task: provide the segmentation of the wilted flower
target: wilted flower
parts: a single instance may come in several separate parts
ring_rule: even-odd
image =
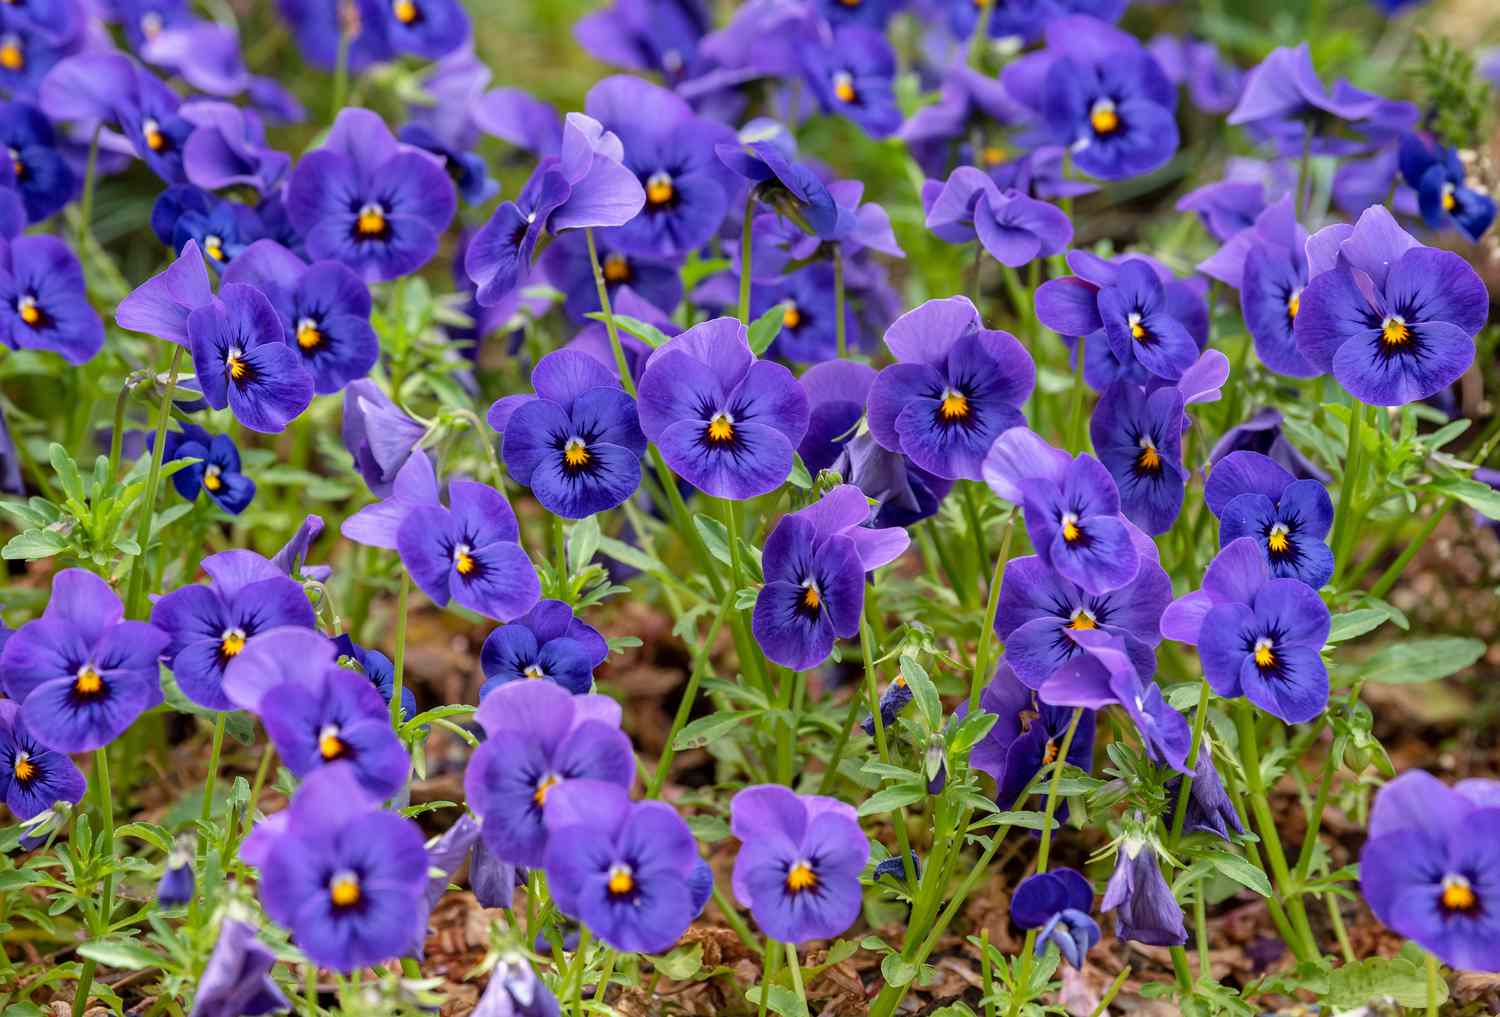
[[[1206,730],[1202,736],[1189,790],[1183,829],[1187,832],[1207,832],[1227,841],[1232,833],[1241,834],[1245,831],[1212,760],[1212,738]],[[1174,777],[1167,785],[1167,805],[1165,815],[1174,816],[1184,777]]]
[[[1150,843],[1138,837],[1129,836],[1119,844],[1116,866],[1101,904],[1101,911],[1116,911],[1116,937],[1157,946],[1181,945],[1187,941],[1181,906],[1176,901],[1160,870],[1155,849]]]
[[[1016,887],[1011,900],[1011,918],[1022,929],[1041,929],[1036,942],[1036,950],[1039,957],[1050,943],[1055,943],[1064,959],[1075,968],[1082,967],[1084,955],[1102,938],[1099,926],[1089,915],[1093,900],[1093,888],[1087,879],[1075,870],[1064,868],[1029,876]]]
[[[480,690],[480,700],[506,683],[521,680],[546,680],[554,682],[574,694],[588,693],[593,686],[593,672],[608,656],[608,644],[598,631],[574,615],[573,609],[565,601],[542,600],[525,615],[492,631],[481,648],[480,664],[486,679]]]
[[[1321,481],[1295,478],[1287,469],[1270,458],[1250,450],[1231,453],[1213,465],[1204,489],[1206,505],[1220,518],[1220,547],[1244,536],[1255,539],[1265,555],[1274,576],[1300,580],[1316,590],[1328,582],[1334,571],[1334,554],[1325,541],[1335,516],[1331,499]]]
[[[895,722],[898,715],[913,700],[913,694],[905,677],[898,674],[882,693],[878,701],[878,709],[881,727],[888,730]],[[874,736],[876,729],[875,715],[869,713],[861,722],[861,729],[868,735]]]
[[[180,907],[192,900],[195,888],[195,876],[193,868],[193,843],[191,837],[177,843],[167,857],[163,873],[156,890],[156,901],[161,907],[168,908]]]
[[[252,926],[231,916],[224,920],[215,946],[196,989],[191,1017],[252,1017],[290,1008],[290,1003],[269,973],[276,960],[273,951],[258,939]]]

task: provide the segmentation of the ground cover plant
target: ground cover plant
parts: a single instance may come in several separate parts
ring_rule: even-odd
[[[0,595],[0,1015],[469,1014],[1024,1015],[1500,1012],[1500,783],[1496,779],[1497,452],[1493,118],[1500,16],[1483,2],[1129,3],[1124,0],[634,0],[493,5],[457,0],[6,1],[0,17],[0,484],[8,581]]]

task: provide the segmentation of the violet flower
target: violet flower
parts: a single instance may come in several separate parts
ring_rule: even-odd
[[[769,659],[798,672],[815,667],[828,657],[836,639],[857,635],[863,609],[865,575],[899,557],[909,544],[909,536],[899,526],[878,531],[865,528],[872,512],[864,494],[854,485],[840,485],[804,510],[782,517],[767,539],[762,558],[766,583],[756,599],[752,620],[753,635]]]
[[[1235,451],[1253,451],[1267,456],[1289,471],[1297,479],[1315,479],[1326,485],[1331,478],[1298,450],[1286,437],[1281,426],[1283,421],[1281,413],[1272,407],[1262,407],[1242,422],[1231,427],[1210,450],[1208,459],[1210,464],[1216,463]]]
[[[1243,834],[1245,830],[1212,760],[1212,738],[1206,730],[1202,736],[1189,790],[1183,830],[1187,832],[1206,832],[1229,842],[1232,833]],[[1165,815],[1174,816],[1184,777],[1172,778],[1167,785],[1167,805]]]
[[[1035,366],[1025,348],[1010,333],[984,329],[977,310],[967,298],[961,296],[929,301],[898,318],[883,338],[898,362],[881,370],[870,390],[868,408],[869,431],[884,449],[905,454],[918,466],[940,477],[981,479],[981,465],[994,439],[1007,429],[1025,424],[1020,408],[1035,383]]]
[[[462,3],[457,0],[391,0],[384,8],[384,33],[391,46],[399,53],[408,53],[430,60],[438,59],[452,52],[468,40],[470,33],[469,18]]]
[[[647,439],[657,445],[672,471],[707,494],[741,501],[776,489],[790,473],[796,447],[806,432],[809,414],[806,397],[792,374],[783,366],[756,358],[749,348],[746,325],[734,319],[722,318],[699,324],[652,352],[638,390],[640,426]]]
[[[1004,811],[1017,806],[1018,800],[1039,773],[1056,761],[1074,711],[1040,702],[1035,692],[1022,683],[1007,663],[1002,662],[980,696],[980,709],[998,717],[993,727],[970,751],[969,764],[993,777],[996,783],[995,803]],[[1065,762],[1086,772],[1091,771],[1096,723],[1095,711],[1083,710]],[[1066,802],[1059,814],[1065,819]],[[967,703],[959,708],[967,713]]]
[[[928,177],[942,177],[951,170],[955,155],[959,163],[994,169],[1006,162],[1008,152],[1001,145],[982,145],[975,152],[971,141],[1000,126],[1016,125],[1028,119],[1030,113],[1013,99],[998,80],[961,63],[945,70],[939,86],[938,100],[915,111],[900,128],[898,135]]]
[[[366,506],[344,520],[340,528],[342,535],[360,544],[397,551],[400,526],[415,508],[431,506],[441,507],[437,478],[432,461],[425,452],[417,451],[409,456],[394,477],[384,499]]]
[[[183,169],[189,182],[206,189],[213,190],[237,186],[249,186],[262,195],[271,192],[283,178],[290,166],[290,157],[266,145],[263,125],[258,115],[226,102],[190,102],[180,109],[181,116],[194,127],[182,147]]]
[[[418,269],[436,253],[441,234],[451,222],[457,203],[453,183],[433,156],[399,143],[379,116],[365,109],[348,108],[340,112],[322,147],[300,159],[287,186],[286,203],[289,217],[306,239],[308,254],[317,260],[332,259],[345,263],[367,282],[394,279]]]
[[[341,437],[354,459],[356,466],[372,493],[380,497],[389,497],[398,474],[413,455],[418,442],[426,435],[426,428],[402,411],[374,381],[361,379],[350,383],[345,389]]]
[[[194,1002],[189,1017],[241,1017],[267,1014],[291,1008],[291,1004],[269,972],[277,960],[272,950],[257,938],[253,926],[230,916],[220,926],[218,938],[194,994]]]
[[[473,1011],[472,1017],[561,1017],[561,1004],[542,979],[538,977],[525,957],[519,954],[507,954],[491,969],[488,983]]]
[[[492,631],[483,643],[480,658],[481,669],[486,679],[479,692],[481,702],[492,691],[512,681],[548,680],[576,695],[589,693],[593,686],[593,672],[609,656],[608,644],[598,630],[575,616],[572,608],[564,601],[548,599],[540,602],[527,614]]]
[[[1145,840],[1132,836],[1122,841],[1118,849],[1116,866],[1101,904],[1101,911],[1116,911],[1116,937],[1156,946],[1180,945],[1187,942],[1182,910],[1161,873],[1154,847]]]
[[[1318,370],[1330,372],[1353,397],[1368,404],[1394,406],[1428,398],[1461,377],[1475,356],[1474,338],[1487,321],[1489,300],[1486,286],[1471,266],[1456,253],[1424,247],[1399,227],[1387,209],[1376,205],[1363,213],[1355,226],[1338,225],[1325,228],[1307,242],[1314,274],[1303,294],[1294,330],[1297,348]],[[1312,251],[1329,251],[1328,264],[1319,264]]]
[[[19,821],[29,820],[60,802],[75,804],[81,801],[86,790],[85,778],[66,753],[49,748],[32,735],[21,713],[21,704],[13,699],[0,700],[0,798]]]
[[[24,102],[0,103],[0,147],[10,155],[12,179],[24,202],[28,223],[38,223],[63,208],[74,196],[77,184],[73,171],[59,150],[53,126],[47,116],[35,106]]]
[[[778,136],[766,140],[757,129],[742,133],[741,139],[733,143],[721,143],[716,146],[716,153],[725,166],[754,185],[759,199],[812,234],[822,237],[830,236],[838,226],[838,208],[827,188],[814,171],[795,161],[795,152],[791,142]]]
[[[342,667],[362,673],[380,695],[385,704],[389,705],[394,694],[394,666],[389,657],[377,650],[358,645],[346,634],[341,634],[333,638],[338,656],[337,663]],[[402,684],[401,717],[406,720],[416,715],[417,707],[415,696],[410,687]]]
[[[1049,943],[1056,943],[1061,956],[1075,968],[1082,968],[1084,955],[1102,938],[1099,926],[1089,915],[1093,902],[1093,887],[1083,875],[1069,867],[1027,876],[1016,888],[1011,899],[1011,919],[1022,929],[1040,929],[1035,946],[1038,957],[1044,953]]]
[[[635,760],[629,739],[619,729],[620,705],[607,697],[595,694],[574,696],[552,682],[519,681],[504,684],[485,697],[475,715],[488,736],[470,758],[464,780],[468,804],[482,820],[482,838],[498,858],[513,865],[542,866],[550,837],[544,821],[552,789],[570,780],[607,781],[627,790],[635,776]]]
[[[1322,482],[1312,479],[1297,479],[1284,467],[1268,457],[1253,451],[1235,451],[1214,464],[1205,484],[1205,501],[1220,521],[1220,548],[1241,537],[1252,537],[1263,552],[1274,577],[1298,579],[1316,591],[1331,579],[1334,569],[1334,555],[1326,541],[1334,516],[1332,501]]]
[[[358,74],[374,63],[389,60],[393,55],[393,48],[386,31],[386,18],[381,0],[277,0],[277,8],[283,19],[289,23],[301,54],[312,64],[327,71],[333,71],[338,63],[341,44],[345,49],[345,62],[350,73]]]
[[[151,227],[162,242],[180,253],[190,241],[197,243],[209,260],[207,264],[218,270],[229,264],[252,243],[265,233],[264,226],[255,210],[246,205],[228,200],[191,184],[171,185],[159,195],[152,208]]]
[[[225,283],[218,297],[188,314],[187,329],[195,371],[206,402],[215,409],[229,407],[245,428],[264,433],[279,433],[310,404],[314,391],[314,379],[303,363],[303,357],[286,345],[282,323],[273,305],[261,291],[243,284]]]
[[[240,454],[232,439],[227,434],[211,435],[200,426],[184,423],[181,430],[167,432],[163,448],[163,462],[195,457],[201,461],[178,470],[172,477],[174,487],[185,500],[193,502],[202,491],[218,507],[232,515],[240,514],[254,498],[256,488],[253,480],[241,472]]]
[[[1090,418],[1090,435],[1094,448],[1118,487],[1122,514],[1149,534],[1155,535],[1167,532],[1181,512],[1188,475],[1183,462],[1182,440],[1184,398],[1177,387],[1162,387],[1148,393],[1130,382],[1119,381],[1105,388]]]
[[[859,916],[862,900],[861,875],[871,851],[852,806],[828,797],[798,794],[778,785],[755,785],[739,791],[731,801],[731,829],[741,843],[732,874],[735,899],[748,907],[764,934],[785,943],[798,944],[820,939],[832,939],[847,930]]]
[[[923,190],[923,203],[927,213],[926,225],[940,238],[950,243],[964,243],[977,239],[987,253],[1003,264],[1013,268],[1023,266],[1040,257],[1049,257],[1063,251],[1073,239],[1073,227],[1066,214],[1051,204],[1033,199],[1014,189],[1002,192],[989,175],[972,167],[958,167],[940,187],[932,180]]]
[[[196,242],[189,242],[168,267],[139,286],[122,300],[116,310],[115,322],[123,329],[149,334],[185,347],[189,346],[188,321],[191,312],[210,303],[213,299],[212,288],[204,258]]]
[[[82,265],[64,242],[49,236],[31,235],[0,242],[0,342],[13,348],[41,350],[57,353],[72,365],[84,364],[103,348],[104,325],[87,299],[87,286]]]
[[[752,285],[750,308],[751,321],[756,320],[778,304],[783,306],[782,324],[767,354],[787,361],[799,363],[819,363],[836,359],[838,347],[834,271],[830,263],[818,262],[794,271],[773,285]],[[844,312],[846,346],[856,348],[862,345],[863,335],[851,301],[846,301]]]
[[[1496,202],[1491,196],[1468,186],[1465,165],[1455,150],[1445,147],[1432,137],[1418,134],[1408,134],[1402,137],[1399,151],[1400,169],[1405,182],[1417,192],[1422,219],[1429,228],[1440,229],[1449,224],[1456,226],[1470,241],[1476,242],[1490,228],[1496,216]]]
[[[710,13],[701,0],[615,0],[611,5],[580,18],[574,26],[574,38],[583,49],[602,62],[634,71],[660,72],[668,83],[676,84],[695,63],[699,43],[712,24]]]
[[[6,694],[21,705],[17,716],[35,741],[59,753],[85,752],[105,746],[122,734],[141,713],[162,702],[157,660],[168,644],[168,635],[152,624],[124,620],[123,602],[103,580],[87,570],[70,567],[53,576],[50,598],[40,617],[28,622],[8,637],[0,654],[0,674]]]
[[[610,947],[628,952],[663,953],[674,945],[698,913],[689,884],[700,860],[692,830],[669,804],[657,801],[630,802],[626,788],[608,781],[569,780],[551,792],[545,819],[548,833],[545,861],[548,888],[561,912],[576,917]]]
[[[853,24],[836,28],[825,37],[817,36],[802,45],[803,77],[825,113],[841,115],[856,123],[873,137],[882,138],[892,135],[901,124],[902,116],[894,95],[894,79],[897,71],[895,55],[883,32],[869,26]]]
[[[595,245],[612,308],[622,289],[629,287],[652,305],[671,312],[682,299],[681,262],[643,249],[634,249],[623,231],[630,228],[624,227],[597,230],[595,234]],[[577,325],[588,324],[588,314],[600,312],[601,308],[586,237],[578,231],[571,231],[556,238],[537,260],[536,268],[542,279],[564,295],[563,306],[568,318]]]

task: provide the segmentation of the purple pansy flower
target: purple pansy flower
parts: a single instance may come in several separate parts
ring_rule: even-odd
[[[227,917],[222,923],[217,940],[194,994],[194,1003],[189,1017],[241,1017],[267,1014],[291,1008],[291,1004],[270,974],[276,959],[274,952],[258,939],[254,927],[233,917]]]
[[[1325,542],[1334,517],[1332,500],[1322,483],[1314,479],[1297,479],[1291,472],[1267,456],[1251,451],[1233,452],[1214,464],[1205,484],[1205,501],[1220,521],[1220,544],[1221,548],[1241,537],[1251,537],[1261,549],[1274,576],[1300,580],[1316,591],[1328,582],[1334,571],[1334,554]]]
[[[371,492],[379,497],[389,497],[397,475],[413,455],[417,444],[426,435],[426,428],[401,410],[373,380],[358,380],[346,386],[340,436]]]
[[[290,930],[295,944],[318,965],[346,973],[418,950],[425,935],[427,912],[425,897],[427,861],[422,835],[415,822],[379,808],[345,768],[329,767],[310,776],[292,799],[284,829],[275,837],[261,866],[260,897],[269,917]]]
[[[340,528],[341,534],[356,542],[368,546],[397,550],[400,526],[411,512],[420,507],[441,506],[438,482],[432,461],[425,452],[418,451],[408,457],[397,473],[385,497],[376,503],[366,506],[344,520]]]
[[[1325,228],[1307,242],[1314,275],[1303,293],[1294,331],[1298,351],[1319,370],[1330,372],[1356,400],[1375,405],[1400,405],[1429,397],[1458,379],[1471,364],[1475,354],[1474,338],[1487,321],[1489,298],[1484,282],[1463,258],[1451,252],[1424,247],[1402,229],[1383,206],[1367,208],[1352,229],[1345,224]]]
[[[839,218],[838,207],[827,187],[813,170],[796,161],[793,143],[780,132],[779,125],[752,122],[737,142],[717,144],[716,153],[725,166],[754,185],[758,198],[818,237],[827,237],[837,229]],[[779,133],[768,139],[761,136],[772,129]]]
[[[868,409],[869,431],[884,449],[905,454],[918,466],[940,477],[981,479],[981,465],[994,439],[1007,429],[1025,424],[1020,408],[1035,383],[1035,365],[1026,350],[1010,333],[984,329],[978,312],[967,298],[959,296],[929,301],[896,319],[883,338],[898,362],[881,370],[869,392]]]
[[[327,71],[333,71],[338,63],[340,47],[344,48],[346,65],[350,73],[359,73],[371,65],[392,58],[393,50],[385,29],[386,22],[381,0],[349,0],[345,3],[326,0],[277,0],[278,11],[291,27],[301,54],[311,63]]]
[[[1011,902],[1011,918],[1020,929],[1041,929],[1037,937],[1036,950],[1039,957],[1050,943],[1055,943],[1064,959],[1075,968],[1082,968],[1084,955],[1101,939],[1100,926],[1088,915],[1093,903],[1093,888],[1087,879],[1075,870],[1064,868],[1029,876],[1016,887]]]
[[[194,128],[183,146],[182,156],[184,172],[189,182],[209,190],[240,186],[252,187],[261,195],[272,191],[290,168],[290,156],[266,145],[263,125],[258,115],[226,102],[193,102],[184,105],[179,112]]]
[[[471,1017],[561,1017],[561,1006],[556,996],[536,974],[524,956],[517,953],[504,955],[490,972],[489,981],[473,1012]]]
[[[631,70],[660,72],[669,83],[676,83],[695,62],[698,44],[713,22],[701,0],[616,0],[611,5],[580,18],[574,26],[574,37],[582,48],[601,61]]]
[[[1194,213],[1213,237],[1222,243],[1254,225],[1256,219],[1267,206],[1265,185],[1261,180],[1241,179],[1226,175],[1225,179],[1201,186],[1183,196],[1175,205],[1177,211]]]
[[[1369,836],[1360,856],[1361,888],[1374,914],[1394,930],[1436,954],[1440,960],[1459,970],[1500,971],[1496,945],[1495,902],[1500,896],[1500,783],[1485,779],[1463,780],[1450,788],[1421,769],[1402,774],[1378,792],[1370,815]]]
[[[937,101],[917,109],[898,132],[913,157],[929,177],[941,177],[951,169],[955,158],[961,163],[994,168],[1006,163],[1007,151],[999,145],[981,145],[978,151],[972,150],[972,140],[999,126],[1018,124],[1028,118],[1029,112],[1013,100],[998,80],[961,63],[946,69],[940,82]]]
[[[576,695],[588,693],[593,688],[593,672],[608,656],[608,643],[597,630],[574,615],[573,609],[563,600],[543,600],[527,614],[492,631],[486,639],[481,650],[480,663],[485,679],[479,694],[481,701],[492,691],[512,681],[543,680],[554,682]]]
[[[452,480],[449,485],[449,508],[438,504],[421,504],[409,509],[396,531],[396,547],[415,584],[440,607],[454,599],[460,606],[500,621],[508,621],[528,611],[540,596],[540,582],[528,556],[519,543],[519,528],[513,511],[501,492],[473,481]]]
[[[264,226],[255,210],[246,205],[227,200],[192,184],[171,185],[159,195],[151,210],[151,227],[164,244],[181,253],[189,242],[196,242],[208,258],[208,264],[217,271],[230,263],[252,243],[264,234]]]
[[[300,353],[318,394],[330,394],[367,375],[379,357],[379,341],[370,323],[371,299],[367,285],[350,269],[339,261],[325,260],[310,265],[273,240],[260,240],[250,246],[224,271],[224,284],[245,284],[260,290],[269,300],[283,326],[287,346]]]
[[[755,638],[770,660],[794,670],[808,670],[829,657],[836,639],[857,635],[863,607],[864,575],[898,558],[910,542],[904,528],[867,529],[871,509],[862,491],[852,485],[840,485],[805,510],[782,517],[767,539],[762,557],[766,583],[756,599],[752,623]]]
[[[1187,832],[1207,832],[1226,841],[1230,840],[1231,832],[1242,835],[1245,831],[1212,760],[1212,737],[1205,731],[1202,737],[1188,795],[1183,830]],[[1168,804],[1165,815],[1175,815],[1177,796],[1181,793],[1183,777],[1175,777],[1167,784]]]
[[[499,182],[488,176],[488,168],[482,156],[459,146],[439,135],[426,124],[413,122],[403,125],[398,133],[398,140],[403,144],[416,147],[440,158],[463,201],[470,206],[482,205],[498,194],[500,189]]]
[[[497,88],[486,92],[474,102],[471,112],[475,126],[482,132],[499,138],[513,146],[540,156],[556,156],[560,150],[563,131],[563,119],[552,106],[517,88]]]
[[[168,645],[168,635],[150,623],[123,620],[122,601],[102,579],[80,568],[60,570],[53,578],[50,598],[40,617],[24,624],[8,638],[0,655],[0,673],[7,696],[21,704],[18,717],[33,738],[46,747],[62,753],[86,752],[105,746],[122,734],[141,713],[161,702],[157,659]]]
[[[1073,239],[1073,227],[1067,216],[1053,205],[1029,197],[1015,189],[1002,191],[988,174],[972,167],[958,167],[942,185],[930,180],[923,189],[922,200],[927,213],[926,225],[940,238],[950,243],[965,243],[976,239],[993,258],[1010,267],[1023,266],[1040,257],[1049,257],[1063,251]]]
[[[482,838],[497,857],[508,863],[533,867],[543,865],[549,836],[544,820],[552,789],[569,780],[607,781],[628,790],[636,770],[630,741],[619,729],[621,710],[617,702],[598,694],[574,696],[558,685],[540,680],[505,683],[483,699],[475,715],[488,736],[471,757],[464,777],[468,804],[482,820]]]
[[[1139,559],[1129,527],[1120,515],[1120,497],[1108,469],[1087,453],[1074,457],[1052,446],[1023,426],[1002,433],[984,458],[983,479],[998,496],[1023,508],[1027,533],[1041,560],[1074,584],[1097,596],[1131,582],[1138,570]]]
[[[995,802],[1003,809],[1018,807],[1018,799],[1040,772],[1055,761],[1072,718],[1072,710],[1041,703],[1034,691],[1023,684],[1008,664],[1002,662],[980,696],[980,709],[998,718],[993,727],[970,751],[969,765],[990,775],[996,782]],[[1091,770],[1096,722],[1094,710],[1083,710],[1065,762],[1086,772]],[[967,714],[967,703],[959,708]]]
[[[23,821],[38,815],[58,802],[75,804],[81,800],[86,790],[86,780],[66,753],[48,748],[32,735],[21,715],[21,703],[8,699],[0,701],[0,798],[16,818]]]
[[[152,608],[152,623],[171,638],[163,653],[179,687],[190,700],[210,710],[229,710],[236,707],[223,688],[225,670],[255,635],[283,626],[315,627],[317,617],[301,585],[260,555],[248,550],[232,550],[206,557],[201,564],[211,583],[186,586],[160,597]]]
[[[338,655],[337,660],[339,666],[362,673],[380,695],[385,704],[389,705],[394,693],[394,666],[389,657],[379,651],[358,645],[346,633],[334,637],[334,644]],[[401,717],[408,719],[416,715],[417,709],[415,696],[410,687],[402,685]]]
[[[620,227],[595,231],[596,249],[612,308],[621,290],[627,286],[654,306],[667,310],[674,309],[682,299],[681,262],[631,245]],[[586,237],[578,231],[571,231],[556,238],[537,260],[536,268],[542,279],[564,295],[564,312],[577,325],[588,324],[587,315],[601,310]]]
[[[45,114],[35,106],[21,102],[0,103],[0,147],[10,155],[11,177],[24,202],[28,222],[36,224],[61,209],[72,199],[76,186],[75,175],[59,149],[53,126]]]
[[[467,13],[459,0],[392,0],[384,6],[384,33],[392,46],[398,53],[408,53],[431,60],[441,58],[461,46],[469,37],[470,27]]]
[[[790,273],[773,285],[752,286],[750,309],[751,320],[755,320],[778,304],[783,306],[782,325],[773,342],[769,354],[791,362],[816,363],[832,360],[837,356],[837,327],[834,274],[831,263],[819,262]],[[844,310],[846,346],[853,348],[862,345],[862,332],[853,307],[847,302]]]
[[[1116,937],[1157,946],[1181,945],[1187,941],[1182,912],[1160,870],[1155,849],[1149,842],[1131,835],[1120,842],[1115,869],[1101,904],[1101,911],[1116,911]]]
[[[626,788],[612,782],[573,779],[553,790],[545,818],[548,834],[544,860],[549,890],[562,913],[577,917],[606,944],[624,952],[659,953],[671,949],[698,913],[689,884],[700,860],[692,831],[672,807],[660,801],[630,802]]]
[[[797,944],[819,939],[832,939],[847,930],[859,916],[862,897],[860,876],[869,857],[870,845],[851,806],[829,797],[797,794],[778,785],[755,785],[738,792],[731,801],[731,830],[742,843],[733,870],[733,891],[739,903],[748,906],[765,935],[786,943]]]
[[[0,242],[0,342],[13,348],[44,350],[56,353],[75,366],[87,362],[103,347],[104,325],[86,297],[87,287],[82,266],[66,244],[52,237],[35,235]]]
[[[125,329],[148,334],[185,347],[190,345],[188,322],[191,312],[210,303],[213,299],[211,283],[201,250],[196,242],[190,242],[168,267],[139,286],[122,300],[116,309],[116,323]]]
[[[640,485],[640,458],[647,446],[638,421],[635,402],[623,391],[614,372],[578,350],[557,350],[539,360],[530,377],[537,395],[503,397],[490,409],[489,422],[503,436],[502,453],[510,476],[529,488],[546,509],[563,517],[578,519],[615,507],[630,497]]]
[[[1177,387],[1161,387],[1149,394],[1131,382],[1119,381],[1104,390],[1090,420],[1090,433],[1094,449],[1119,488],[1121,511],[1131,521],[1151,535],[1165,533],[1180,514],[1188,478],[1182,451],[1184,397]]]
[[[809,411],[806,397],[792,374],[783,366],[756,358],[749,348],[746,324],[722,317],[697,325],[653,351],[640,381],[638,408],[641,428],[647,439],[656,444],[673,472],[709,495],[741,501],[776,489],[790,473],[796,447],[807,431]]]
[[[1262,407],[1242,422],[1230,428],[1210,450],[1208,461],[1213,465],[1235,451],[1253,451],[1267,456],[1285,468],[1297,479],[1315,479],[1326,485],[1331,478],[1293,446],[1283,433],[1281,412],[1271,407]]]
[[[899,128],[902,118],[894,93],[894,79],[897,71],[895,55],[883,32],[864,25],[846,25],[835,29],[825,37],[815,36],[801,47],[803,76],[825,113],[846,116],[876,138],[888,137]]]
[[[1465,165],[1456,150],[1444,147],[1434,138],[1416,133],[1404,135],[1400,143],[1399,158],[1401,173],[1407,184],[1417,191],[1422,218],[1429,228],[1438,229],[1450,223],[1458,228],[1469,240],[1477,242],[1493,223],[1496,216],[1496,202],[1492,197],[1468,186]]]
[[[341,111],[323,146],[301,159],[289,180],[286,201],[289,217],[306,239],[307,253],[317,260],[332,259],[345,263],[368,282],[395,279],[424,265],[436,252],[441,234],[453,218],[456,206],[455,187],[436,159],[423,151],[399,144],[381,118],[368,110],[349,108]]]
[[[213,435],[197,425],[184,423],[180,431],[168,431],[163,446],[163,461],[190,458],[202,460],[173,473],[172,480],[175,488],[186,501],[195,501],[200,491],[205,492],[212,502],[231,515],[237,515],[247,507],[255,495],[255,482],[241,472],[240,454],[232,439],[225,434]]]
[[[245,284],[225,283],[218,297],[188,314],[187,329],[195,371],[206,402],[215,409],[229,407],[245,428],[264,433],[279,433],[311,403],[315,383],[298,352],[287,346],[282,323],[273,305],[261,291]]]
[[[1174,85],[1186,85],[1190,97],[1197,108],[1207,113],[1226,114],[1233,108],[1244,85],[1245,72],[1225,59],[1214,43],[1191,38],[1163,35],[1152,38],[1147,47]]]

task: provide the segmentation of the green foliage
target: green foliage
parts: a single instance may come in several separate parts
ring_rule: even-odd
[[[1438,137],[1449,145],[1464,148],[1476,148],[1482,143],[1486,123],[1491,113],[1491,85],[1477,71],[1473,54],[1445,37],[1433,38],[1420,32],[1415,35],[1416,52],[1409,72],[1423,96],[1423,106],[1431,120],[1429,124]]]

